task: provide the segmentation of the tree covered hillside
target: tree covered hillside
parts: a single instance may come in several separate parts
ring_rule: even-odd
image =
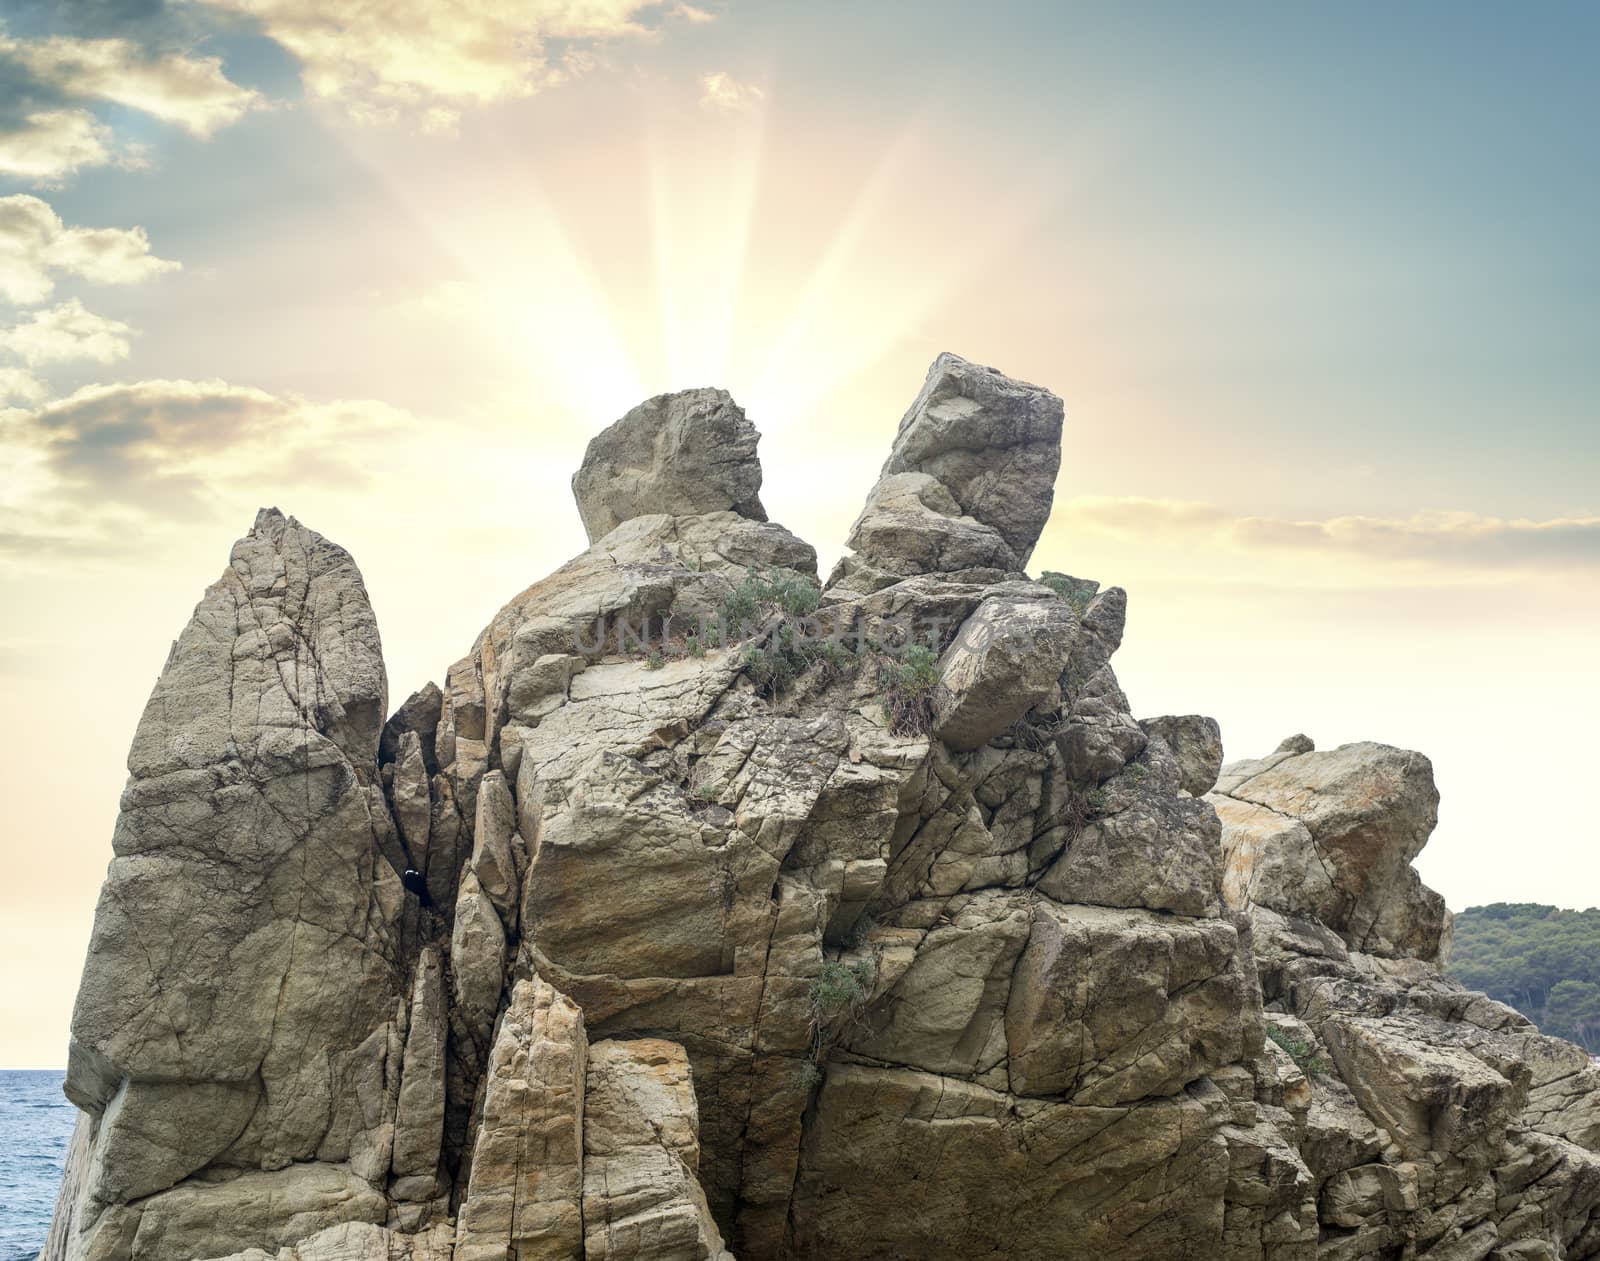
[[[1466,910],[1455,917],[1455,944],[1449,971],[1456,980],[1512,1006],[1534,1020],[1544,1032],[1575,1041],[1594,1053],[1600,1053],[1600,909],[1570,911],[1544,905],[1498,903]]]

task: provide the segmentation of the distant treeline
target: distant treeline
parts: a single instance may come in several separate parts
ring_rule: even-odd
[[[1462,984],[1516,1008],[1547,1033],[1577,1042],[1594,1054],[1600,1052],[1600,908],[1572,912],[1545,905],[1498,903],[1466,910],[1455,917],[1455,945],[1448,972]]]

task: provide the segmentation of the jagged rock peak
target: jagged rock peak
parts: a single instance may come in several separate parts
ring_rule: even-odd
[[[1049,516],[1058,469],[1064,410],[1061,399],[1049,391],[945,351],[931,364],[924,386],[903,419],[882,474],[927,473],[944,483],[965,513],[997,529],[1016,554],[1019,562],[1025,564]]]
[[[763,475],[757,453],[758,431],[724,389],[701,388],[658,395],[640,404],[589,441],[582,464],[571,485],[590,541],[595,543],[628,519],[649,515],[690,516],[730,510],[757,522],[768,519],[758,497]]]
[[[162,1239],[167,1256],[209,1256],[252,1228],[256,1239],[292,1243],[311,1228],[382,1210],[383,1198],[369,1186],[388,1169],[391,1132],[369,1107],[385,1095],[386,1045],[402,983],[398,921],[403,902],[399,881],[375,841],[391,832],[375,761],[387,697],[380,642],[359,572],[347,552],[272,508],[232,548],[229,566],[204,596],[172,650],[136,731],[108,870],[72,1022],[65,1092],[85,1112],[80,1195],[69,1209],[69,1255],[116,1256],[135,1237]],[[227,1189],[189,1176],[208,1167],[257,1171]]]
[[[1222,770],[1219,726],[1201,714],[1135,719],[1112,664],[1126,625],[1126,593],[1067,575],[1018,572],[1046,516],[1059,450],[1060,404],[1046,393],[946,355],[908,415],[835,584],[817,591],[813,550],[759,513],[753,432],[725,395],[706,390],[651,401],[597,440],[576,487],[603,538],[500,609],[469,652],[384,725],[376,630],[350,558],[278,512],[264,512],[178,642],[140,729],[75,1021],[68,1091],[81,1108],[48,1261],[805,1261],[809,1258],[1032,1261],[1579,1261],[1600,1256],[1600,1080],[1581,1048],[1540,1037],[1518,1014],[1447,982],[1435,967],[1449,919],[1410,865],[1437,817],[1431,768],[1422,755],[1367,743],[1317,753],[1305,739]]]
[[[918,574],[951,572],[983,582],[1022,571],[1049,517],[1060,462],[1063,404],[1053,393],[945,352],[932,363],[923,387],[902,420],[890,454],[846,543],[855,554],[843,558],[831,584],[864,594]]]

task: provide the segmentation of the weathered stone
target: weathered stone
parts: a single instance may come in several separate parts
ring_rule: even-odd
[[[990,582],[1023,569],[1048,517],[1060,456],[1063,405],[1053,394],[946,353],[934,361],[921,392],[903,418],[890,455],[846,543],[853,553],[842,560],[829,585],[845,592],[864,595],[916,574],[964,574]]]
[[[598,1042],[589,1048],[584,1123],[584,1196],[585,1257],[592,1261],[731,1261],[697,1180],[699,1118],[688,1059],[681,1045],[657,1039]]]
[[[1192,917],[1215,917],[1221,910],[1217,890],[1221,858],[1221,828],[1215,812],[1204,802],[1153,795],[1140,799],[1118,812],[1087,821],[1037,882],[1040,890],[1059,902],[1168,911]]]
[[[984,745],[1055,694],[1059,677],[1077,629],[1076,618],[1064,602],[1053,599],[1032,600],[989,598],[965,621],[939,663],[943,693],[935,720],[934,734],[952,748],[970,750]]]
[[[1215,719],[1199,715],[1169,716],[1142,719],[1139,724],[1146,734],[1163,739],[1177,757],[1181,771],[1180,787],[1192,796],[1202,796],[1214,788],[1222,768],[1223,754],[1220,726]]]
[[[1028,944],[1017,965],[1005,1017],[1010,1087],[1016,1094],[1069,1097],[1078,1103],[1108,1105],[1175,1093],[1210,1069],[1237,1060],[1242,1053],[1241,983],[1235,930],[1225,923],[1081,906],[1058,907],[1043,899],[1035,904]]]
[[[432,804],[430,797],[430,775],[425,762],[419,735],[414,731],[406,731],[398,742],[390,776],[389,803],[411,867],[420,871],[426,869]]]
[[[395,1177],[432,1176],[438,1163],[444,1123],[446,1023],[443,966],[438,951],[430,947],[422,952],[414,978],[396,1118],[392,1169]]]
[[[459,1215],[454,1261],[501,1261],[509,1255],[528,1261],[570,1261],[581,1254],[583,1243],[582,1193],[584,1088],[586,1044],[582,1014],[572,1002],[541,979],[518,981],[500,1024],[488,1064],[481,1122],[472,1159],[471,1178]]]
[[[756,449],[760,436],[725,390],[697,389],[657,396],[636,407],[590,442],[581,468],[573,477],[573,491],[591,542],[595,542],[629,519],[660,513],[685,516],[729,510],[757,520],[766,520],[758,495],[762,476]]]
[[[429,776],[437,772],[435,737],[442,713],[443,694],[437,684],[430,682],[409,697],[384,725],[380,739],[379,760],[382,765],[398,761],[400,744],[407,734],[416,734]]]
[[[346,1159],[359,1104],[340,1082],[355,1074],[373,1035],[392,1017],[400,983],[396,921],[403,904],[398,877],[375,841],[388,825],[375,774],[386,689],[377,633],[357,569],[344,551],[274,511],[263,511],[179,639],[141,720],[129,761],[130,774],[75,1013],[66,1087],[75,1104],[99,1116],[91,1195],[110,1203],[153,1195],[216,1160],[274,1167],[326,1153]],[[161,1217],[158,1200],[147,1202],[146,1216]],[[94,1211],[85,1214],[85,1232],[95,1233]],[[339,1134],[336,1155],[324,1140]]]
[[[1152,1257],[1215,1255],[1223,1230],[1223,1196],[1229,1167],[1217,1117],[1185,1094],[1126,1107],[1085,1107],[1016,1097],[949,1077],[853,1064],[829,1066],[802,1153],[788,1256],[844,1256],[881,1261],[909,1258],[1000,1256],[1143,1261]]]
[[[47,1252],[50,1261],[478,1261],[516,1257],[730,1261],[722,1231],[747,1261],[809,1258],[1293,1261],[1600,1257],[1600,1071],[1507,1008],[1453,986],[1437,972],[1449,915],[1409,865],[1432,825],[1435,796],[1425,758],[1372,744],[1316,753],[1304,737],[1220,773],[1217,725],[1196,715],[1135,721],[1110,661],[1126,629],[1126,594],[1056,573],[1035,584],[1019,571],[1043,524],[1059,454],[1060,403],[1044,392],[946,357],[907,417],[837,573],[811,614],[776,596],[814,583],[815,552],[760,514],[754,434],[725,395],[706,390],[652,400],[596,440],[575,485],[594,543],[499,611],[464,657],[384,723],[376,634],[350,560],[309,532],[267,513],[184,633],[143,722],[75,1030],[68,1090],[84,1107]],[[950,641],[934,731],[895,720],[884,694],[893,646]],[[395,873],[415,865],[425,884],[404,896]]]
[[[1061,400],[1049,392],[947,353],[937,357],[918,396],[902,420],[883,476],[909,473],[932,475],[945,487],[963,514],[995,529],[1012,549],[1018,569],[1026,563],[1049,515],[1059,465],[1063,410]]]
[[[463,877],[457,897],[451,942],[453,1004],[476,1046],[486,1046],[501,999],[507,951],[505,931],[493,903],[480,886],[476,873],[470,869]]]
[[[334,1165],[314,1162],[291,1165],[279,1171],[250,1171],[221,1183],[187,1182],[129,1208],[112,1211],[107,1215],[126,1214],[124,1221],[113,1224],[126,1230],[126,1248],[116,1254],[138,1261],[172,1258],[218,1257],[250,1247],[270,1253],[343,1223],[380,1224],[388,1212],[384,1196],[358,1177]]]
[[[1438,795],[1428,760],[1422,755],[1371,743],[1350,744],[1328,752],[1293,752],[1299,744],[1289,740],[1266,764],[1227,768],[1214,800],[1224,817],[1229,887],[1234,898],[1247,896],[1282,912],[1311,914],[1359,950],[1436,958],[1444,927],[1444,903],[1407,873],[1437,820]],[[1227,799],[1272,812],[1234,808]]]

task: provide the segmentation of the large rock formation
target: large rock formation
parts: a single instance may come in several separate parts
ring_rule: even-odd
[[[84,1112],[46,1256],[101,1261],[331,1261],[957,1259],[1583,1258],[1600,1254],[1600,1082],[1581,1053],[1437,973],[1449,915],[1409,866],[1432,829],[1437,798],[1426,758],[1372,744],[1317,754],[1302,737],[1262,761],[1222,767],[1217,724],[1195,714],[1136,720],[1110,662],[1123,636],[1127,596],[1084,579],[1022,572],[1047,517],[1060,457],[1061,403],[1046,391],[943,355],[908,414],[832,579],[822,587],[811,548],[764,517],[754,428],[720,390],[653,398],[594,439],[574,483],[590,548],[504,606],[464,657],[387,719],[377,636],[354,564],[337,548],[276,513],[264,513],[176,646],[140,728],[74,1027],[68,1092]],[[401,888],[405,867],[422,873],[426,900]]]

